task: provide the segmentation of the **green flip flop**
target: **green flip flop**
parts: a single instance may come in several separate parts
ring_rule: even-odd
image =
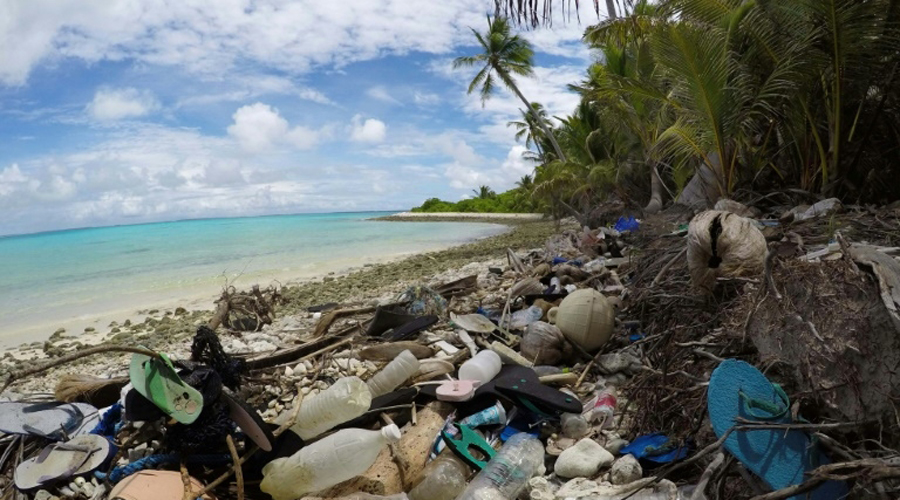
[[[140,354],[134,354],[131,361],[129,372],[130,380],[136,391],[152,402],[166,414],[183,424],[192,424],[199,416],[203,407],[203,397],[201,393],[186,383],[178,376],[177,372],[170,359],[164,354],[160,353],[160,358],[155,358]]]

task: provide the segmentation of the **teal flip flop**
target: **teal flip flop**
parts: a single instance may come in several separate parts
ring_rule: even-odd
[[[734,359],[726,359],[714,370],[710,380],[708,394],[708,410],[714,433],[720,438],[734,426],[738,417],[751,421],[774,423],[792,423],[789,399],[781,387],[771,382],[758,370],[748,363]],[[740,431],[732,431],[723,446],[746,467],[761,478],[775,490],[802,483],[805,479],[804,474],[831,461],[818,448],[817,443],[801,430],[766,429],[755,429]],[[791,497],[792,499],[837,500],[848,497],[848,489],[845,482],[827,481],[811,492]]]
[[[152,402],[164,412],[182,424],[190,424],[197,420],[203,408],[203,397],[201,393],[189,385],[180,378],[170,359],[166,355],[161,353],[159,359],[140,354],[134,354],[131,361],[129,372],[130,381],[137,392]]]

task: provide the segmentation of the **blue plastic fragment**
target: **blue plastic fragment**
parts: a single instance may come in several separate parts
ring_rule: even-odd
[[[621,232],[629,231],[634,232],[639,229],[639,223],[633,216],[627,218],[623,216],[618,219],[618,220],[614,226],[614,230]]]

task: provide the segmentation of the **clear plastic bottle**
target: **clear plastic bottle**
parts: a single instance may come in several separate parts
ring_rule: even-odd
[[[372,398],[386,394],[394,390],[418,371],[419,367],[419,361],[409,350],[405,350],[368,381],[368,386],[370,390]]]
[[[466,488],[466,481],[471,471],[469,467],[452,453],[449,449],[446,449],[425,467],[421,474],[421,480],[408,492],[409,500],[453,500]]]
[[[533,305],[527,308],[517,311],[510,316],[508,318],[504,323],[508,325],[507,328],[513,330],[518,330],[525,329],[528,325],[541,319],[544,314],[543,310],[538,306]]]
[[[294,500],[306,494],[328,488],[365,472],[375,461],[384,446],[389,443],[398,441],[401,436],[399,428],[393,424],[376,431],[357,429],[344,429],[303,448],[290,457],[275,459],[263,468],[264,478],[260,486],[262,491],[272,496],[274,500]]]
[[[457,500],[488,500],[515,499],[524,489],[528,480],[542,469],[544,458],[544,447],[538,439],[526,433],[519,433],[512,436],[471,482],[463,493],[459,496]]]
[[[372,396],[368,386],[363,380],[355,376],[341,378],[326,390],[309,399],[303,401],[299,410],[296,423],[291,429],[305,440],[309,440],[338,425],[358,417],[368,411],[371,405]]]
[[[476,380],[481,384],[485,384],[494,378],[499,372],[502,366],[502,360],[498,354],[490,350],[482,350],[473,357],[462,364],[459,369],[458,374],[460,380]]]

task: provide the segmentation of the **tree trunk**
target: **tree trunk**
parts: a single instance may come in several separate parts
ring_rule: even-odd
[[[617,18],[616,8],[615,7],[614,0],[606,0],[607,9],[608,13],[608,16],[610,20],[616,20]]]
[[[697,171],[676,199],[676,203],[683,204],[696,209],[707,209],[714,205],[718,200],[722,194],[719,187],[724,177],[724,173],[722,167],[721,162],[717,153],[714,152],[709,154],[709,159],[712,164],[712,167],[704,162],[697,168]]]
[[[561,149],[555,137],[547,127],[543,119],[535,112],[530,103],[513,82],[511,77],[507,76],[505,81],[509,82],[509,86],[513,91],[522,101],[525,105],[527,110],[532,114],[542,131],[550,141],[559,160],[566,161],[566,158]]]
[[[663,205],[662,196],[662,181],[658,172],[657,165],[654,163],[651,168],[651,198],[648,204],[644,209],[644,212],[648,214],[653,214],[657,213],[661,210]]]

